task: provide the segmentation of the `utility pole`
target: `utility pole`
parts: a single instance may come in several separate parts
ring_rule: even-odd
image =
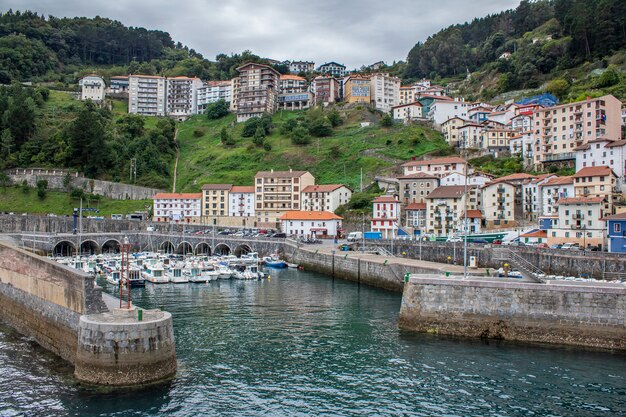
[[[363,192],[363,169],[361,166],[360,173],[360,192]]]
[[[464,140],[464,154],[465,166],[464,203],[464,225],[463,225],[465,233],[464,236],[464,259],[463,263],[464,271],[464,279],[467,279],[467,246],[468,236],[469,230],[467,222],[468,183],[468,172],[467,149],[467,144]]]
[[[134,184],[136,182],[137,170],[137,159],[135,158],[131,158],[130,161],[130,182],[132,182]]]

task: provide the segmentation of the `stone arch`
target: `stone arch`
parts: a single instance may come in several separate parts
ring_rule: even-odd
[[[231,249],[228,245],[224,243],[220,243],[215,247],[214,254],[217,255],[228,255],[231,253]]]
[[[73,256],[76,252],[76,246],[73,242],[69,241],[60,241],[54,246],[53,251],[53,256]]]
[[[101,249],[101,253],[120,253],[121,243],[116,239],[110,239],[105,241],[102,245]]]
[[[90,255],[99,253],[100,249],[100,247],[96,241],[89,239],[82,241],[80,247],[80,251],[79,251],[81,255]]]
[[[194,253],[197,255],[206,255],[210,256],[212,254],[211,251],[211,247],[207,244],[208,243],[202,242],[196,245]]]
[[[172,254],[176,252],[176,248],[172,242],[168,241],[163,241],[160,246],[160,250],[165,253]]]
[[[241,257],[241,255],[247,254],[251,252],[252,252],[252,250],[250,246],[246,244],[242,244],[242,245],[237,246],[234,251],[234,255],[238,257]]]
[[[187,241],[182,241],[178,246],[176,253],[179,254],[187,255],[189,254],[193,254],[193,246]]]

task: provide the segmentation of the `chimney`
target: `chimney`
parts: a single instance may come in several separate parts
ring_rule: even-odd
[[[416,161],[416,156],[412,156],[412,160],[415,161]]]

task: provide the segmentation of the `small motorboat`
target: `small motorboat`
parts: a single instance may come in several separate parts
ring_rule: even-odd
[[[273,257],[265,257],[264,260],[265,266],[267,267],[279,269],[288,267],[287,263],[279,259],[277,259]]]

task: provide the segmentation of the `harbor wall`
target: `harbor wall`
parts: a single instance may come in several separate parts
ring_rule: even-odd
[[[398,326],[404,330],[480,338],[563,344],[618,350],[626,350],[626,287],[622,284],[577,285],[552,283],[545,284],[468,280],[450,278],[412,277],[404,289]]]
[[[11,246],[0,243],[0,316],[20,332],[33,338],[41,345],[69,362],[74,362],[77,343],[77,338],[80,315],[98,313],[106,309],[101,297],[100,289],[94,287],[94,278],[85,274]]]

